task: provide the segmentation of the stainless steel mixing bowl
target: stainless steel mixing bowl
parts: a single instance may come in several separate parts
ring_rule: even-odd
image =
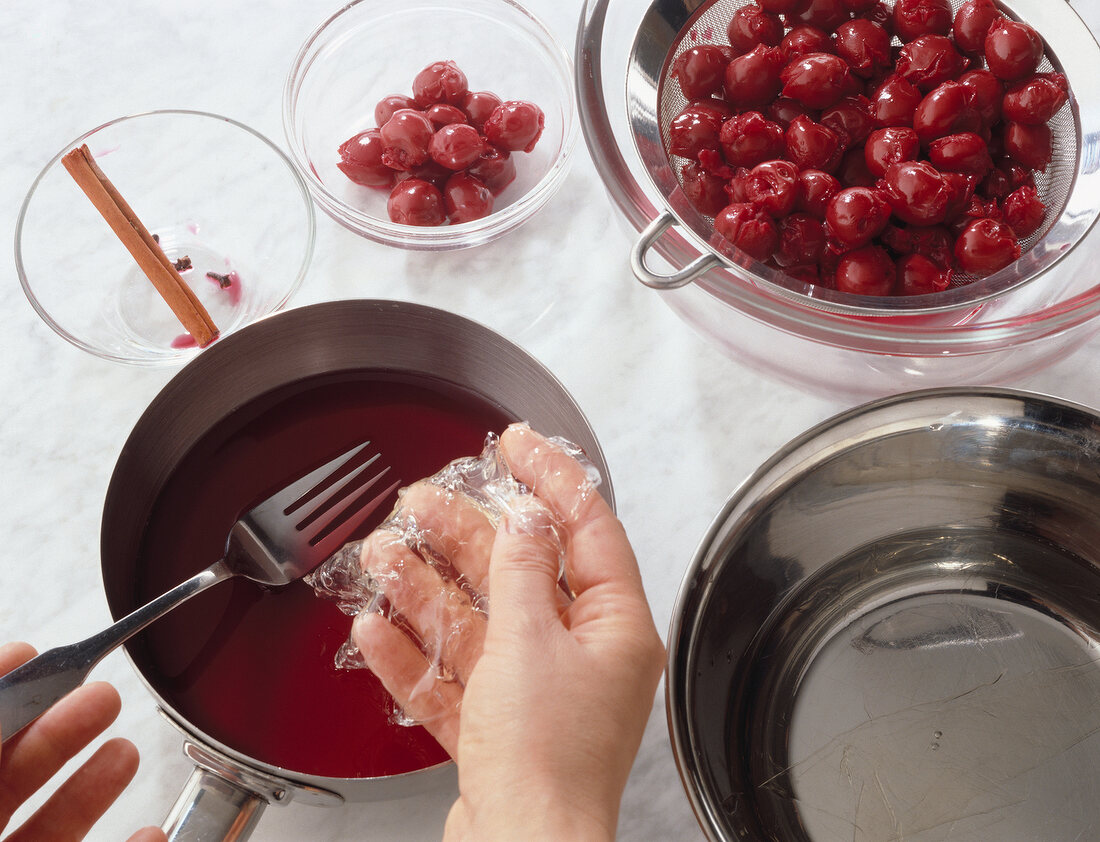
[[[1095,797],[1100,741],[1100,414],[1081,406],[1013,390],[951,389],[918,392],[872,403],[840,415],[788,444],[737,491],[713,524],[683,582],[670,633],[667,687],[670,730],[681,773],[701,825],[712,840],[971,842],[1100,839],[1100,800]]]

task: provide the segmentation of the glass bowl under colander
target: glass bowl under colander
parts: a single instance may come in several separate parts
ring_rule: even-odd
[[[692,327],[734,358],[801,387],[835,397],[867,397],[922,386],[1010,382],[1036,372],[1081,346],[1100,328],[1100,289],[1094,268],[1100,249],[1090,229],[1095,221],[1095,208],[1069,208],[1042,238],[1057,258],[1036,280],[986,300],[928,313],[852,314],[821,309],[820,303],[783,286],[775,272],[751,261],[734,268],[719,262],[688,226],[677,225],[668,205],[676,190],[671,185],[667,195],[656,186],[634,144],[637,100],[624,95],[636,35],[650,8],[622,0],[586,0],[578,32],[576,61],[580,111],[586,142],[613,201],[633,230],[640,232],[662,222],[671,229],[653,238],[647,262],[666,261],[669,275],[686,270],[704,259],[711,265],[685,286],[661,292],[663,299]],[[1100,19],[1085,1],[1013,0],[1002,5],[1013,15],[1027,20],[1043,34],[1066,72],[1075,95],[1074,117],[1080,128],[1070,188],[1071,200],[1093,205],[1100,154],[1100,80],[1095,72],[1098,50],[1094,37],[1078,13]],[[1062,225],[1080,226],[1069,239],[1057,233]],[[665,32],[666,44],[674,43],[678,28]],[[652,78],[655,128],[657,78]],[[685,23],[699,5],[694,4],[682,15]]]

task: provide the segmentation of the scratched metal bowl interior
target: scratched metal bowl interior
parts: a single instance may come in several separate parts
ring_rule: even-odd
[[[976,842],[987,840],[1072,840],[1100,838],[1100,802],[1094,792],[1100,753],[1100,419],[1092,410],[1026,393],[987,389],[925,391],[869,404],[827,422],[786,446],[739,489],[716,520],[684,579],[669,637],[668,710],[677,763],[700,823],[711,840],[780,840],[784,842]]]
[[[1066,74],[1071,86],[1071,97],[1050,122],[1054,154],[1046,172],[1036,173],[1036,185],[1047,208],[1047,219],[1037,232],[1021,240],[1022,259],[984,279],[957,271],[948,290],[928,295],[874,297],[845,293],[802,282],[746,256],[714,233],[714,218],[697,211],[683,191],[682,167],[689,159],[667,153],[669,124],[688,103],[670,69],[680,53],[703,42],[725,43],[725,29],[734,12],[753,0],[653,2],[642,22],[634,42],[627,77],[628,110],[635,146],[655,187],[665,196],[667,209],[638,240],[633,257],[634,270],[645,284],[661,288],[689,283],[715,267],[728,268],[741,278],[826,311],[855,314],[926,313],[965,308],[1031,282],[1053,268],[1090,230],[1100,212],[1100,203],[1092,192],[1075,189],[1092,167],[1080,154],[1082,128],[1080,111],[1072,86],[1094,75],[1100,59],[1100,48],[1069,4],[1044,0],[997,0],[1006,15],[1029,22],[1045,39],[1045,53],[1039,72],[1059,71]],[[657,240],[672,226],[694,240],[704,253],[697,261],[670,275],[647,268],[646,256]],[[951,0],[952,10],[957,10],[964,0]]]

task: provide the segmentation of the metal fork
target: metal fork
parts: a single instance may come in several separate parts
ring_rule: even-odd
[[[48,650],[0,678],[0,735],[5,743],[82,682],[101,659],[144,627],[195,595],[224,580],[239,575],[268,586],[285,585],[304,576],[346,542],[357,527],[400,485],[399,480],[359,507],[352,506],[389,471],[388,466],[363,483],[367,469],[381,457],[378,453],[335,483],[327,482],[362,453],[369,441],[350,450],[294,482],[244,514],[231,528],[223,558],[199,573],[95,635],[80,642]],[[305,510],[305,506],[323,495],[322,501]]]

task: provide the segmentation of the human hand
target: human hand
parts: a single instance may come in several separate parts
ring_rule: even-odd
[[[109,684],[97,682],[82,686],[68,695],[3,746],[0,756],[0,834],[6,828],[15,812],[65,764],[111,724],[120,712],[121,701],[116,690]],[[126,739],[116,738],[107,741],[18,828],[4,838],[9,842],[22,842],[26,840],[81,840],[128,784],[138,769],[138,750]],[[26,643],[10,643],[0,647],[0,674],[6,674],[34,656],[36,651]],[[146,828],[131,838],[130,842],[154,842],[165,837],[158,829]]]
[[[444,683],[435,679],[436,669],[408,637],[378,614],[362,613],[353,626],[353,639],[368,663],[407,714],[427,727],[458,763],[460,796],[448,816],[446,838],[612,840],[622,793],[645,727],[664,662],[664,651],[648,607],[637,563],[622,526],[574,458],[526,427],[512,426],[501,437],[501,450],[514,476],[534,491],[521,516],[508,518],[495,533],[474,507],[427,493],[418,485],[413,505],[423,526],[452,537],[443,544],[456,550],[448,560],[480,593],[492,593],[488,623],[446,585],[430,581],[435,569],[423,564],[412,576],[382,577],[393,609],[424,640],[434,634],[422,624],[441,621],[462,634],[445,636],[439,655],[458,680]],[[576,598],[571,602],[560,598],[558,545],[545,537],[552,516],[566,531],[566,577]],[[417,594],[447,594],[443,607],[427,607]]]

